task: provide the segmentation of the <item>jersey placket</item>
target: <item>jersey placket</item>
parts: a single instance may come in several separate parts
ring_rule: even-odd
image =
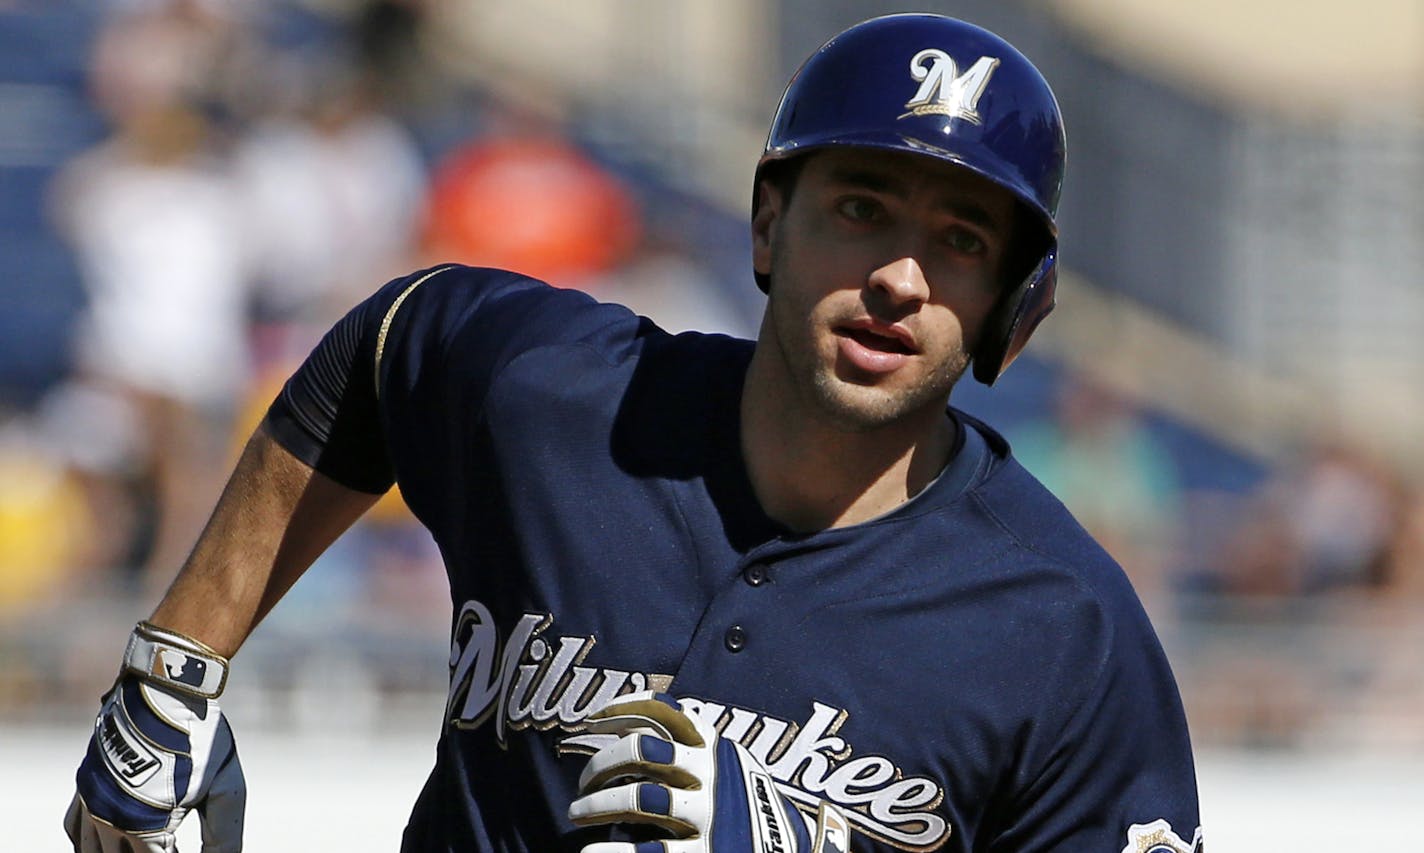
[[[720,685],[746,684],[750,678],[775,684],[780,653],[777,639],[794,630],[813,602],[810,589],[795,566],[788,565],[807,549],[805,539],[773,539],[744,555],[707,606],[689,642],[688,650],[674,682],[674,692],[709,690]]]

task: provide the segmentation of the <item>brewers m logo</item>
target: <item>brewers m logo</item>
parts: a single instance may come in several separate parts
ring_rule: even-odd
[[[994,57],[982,56],[961,75],[954,60],[942,50],[927,48],[916,53],[910,63],[910,75],[921,84],[914,97],[904,105],[907,111],[898,118],[936,114],[961,118],[978,125],[981,120],[977,110],[977,104],[1000,60]]]

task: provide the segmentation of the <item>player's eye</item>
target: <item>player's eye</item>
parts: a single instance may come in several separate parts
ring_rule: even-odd
[[[953,228],[948,231],[945,237],[945,243],[954,251],[966,254],[982,254],[986,249],[986,245],[984,240],[974,232],[961,228]]]
[[[869,198],[857,196],[843,199],[838,204],[838,210],[842,216],[852,221],[859,222],[872,222],[880,218],[883,212],[882,206],[874,200]]]

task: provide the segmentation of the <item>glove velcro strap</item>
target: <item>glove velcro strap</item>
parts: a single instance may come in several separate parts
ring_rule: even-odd
[[[229,667],[227,659],[200,642],[178,633],[159,628],[141,621],[130,636],[122,667],[144,680],[181,693],[204,699],[216,699],[224,689]]]

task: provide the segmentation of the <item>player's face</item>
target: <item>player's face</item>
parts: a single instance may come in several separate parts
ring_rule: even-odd
[[[770,296],[759,345],[774,348],[797,392],[843,429],[864,430],[899,421],[913,414],[939,419],[950,390],[966,368],[980,328],[999,294],[1004,259],[1014,221],[1014,200],[1006,190],[958,166],[915,155],[852,148],[814,153],[805,163],[788,200],[766,186],[753,224],[755,268],[771,277]]]

